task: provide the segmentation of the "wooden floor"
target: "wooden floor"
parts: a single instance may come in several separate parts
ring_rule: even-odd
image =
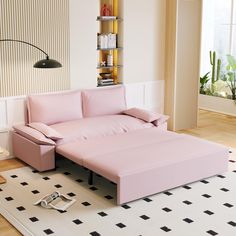
[[[217,113],[201,110],[199,112],[198,127],[193,129],[179,131],[178,133],[184,133],[199,137],[205,139],[219,143],[223,144],[230,147],[236,148],[236,117],[234,117]],[[15,236],[22,235],[13,227],[0,215],[0,236]],[[0,172],[6,170],[17,168],[24,166],[23,163],[15,159],[0,161]]]
[[[218,113],[211,112],[203,110],[200,110],[199,113],[198,122],[198,126],[197,128],[179,131],[178,133],[184,133],[195,136],[212,141],[228,146],[234,148],[236,148],[236,117],[231,116]]]

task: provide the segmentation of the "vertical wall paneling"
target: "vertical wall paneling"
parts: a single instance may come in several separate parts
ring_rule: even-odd
[[[7,125],[7,115],[6,106],[6,102],[5,100],[1,100],[0,98],[0,130],[4,129]]]
[[[59,61],[63,64],[63,68],[53,69],[41,69],[33,68],[33,64],[37,61],[45,58],[43,53],[32,47],[20,43],[12,42],[0,42],[0,97],[24,95],[30,93],[34,93],[63,90],[70,88],[69,64],[69,0],[0,0],[0,39],[6,38],[23,40],[28,42],[34,44],[48,53],[50,57]]]

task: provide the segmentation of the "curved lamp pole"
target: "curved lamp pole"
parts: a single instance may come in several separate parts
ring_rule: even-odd
[[[26,44],[39,50],[43,53],[45,54],[46,58],[47,59],[43,59],[36,62],[33,67],[38,68],[58,68],[62,67],[62,64],[59,62],[53,59],[50,59],[48,54],[45,51],[38,47],[30,43],[26,42],[22,40],[6,39],[0,39],[0,42],[16,42]]]
[[[43,59],[36,62],[33,66],[33,67],[38,68],[44,68],[42,69],[51,68],[58,68],[62,67],[62,64],[59,62],[53,59],[50,59],[48,54],[45,51],[38,47],[30,43],[26,42],[22,40],[6,39],[0,39],[0,42],[15,42],[19,43],[26,44],[37,49],[43,53],[46,57],[46,59]],[[6,182],[5,178],[0,175],[0,184],[2,184]],[[0,147],[0,155],[3,152]]]

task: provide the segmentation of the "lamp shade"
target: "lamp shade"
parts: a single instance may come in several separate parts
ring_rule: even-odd
[[[43,59],[36,62],[33,67],[38,68],[58,68],[62,67],[62,64],[59,62],[53,59],[45,58],[47,59]]]

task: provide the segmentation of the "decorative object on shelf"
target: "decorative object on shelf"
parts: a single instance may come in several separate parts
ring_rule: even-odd
[[[110,5],[108,5],[104,3],[101,8],[101,13],[100,11],[101,16],[111,16],[112,14],[112,6]]]
[[[98,74],[101,76],[98,78],[98,86],[102,86],[113,85],[115,84],[114,79],[112,77],[112,73],[104,73],[106,72]]]
[[[101,61],[100,66],[102,67],[106,67],[106,61]]]
[[[46,58],[38,61],[33,65],[33,67],[38,68],[44,68],[42,69],[51,68],[58,68],[62,67],[62,64],[59,62],[53,59],[50,59],[48,54],[45,51],[38,47],[32,44],[22,40],[6,39],[0,39],[0,42],[16,42],[28,45],[37,49],[43,53],[45,54]]]
[[[113,56],[110,52],[107,56],[107,66],[113,66]]]
[[[116,48],[117,46],[117,35],[113,33],[106,33],[102,34],[98,34],[98,40],[97,38],[98,44],[98,48],[101,49],[109,49]]]

